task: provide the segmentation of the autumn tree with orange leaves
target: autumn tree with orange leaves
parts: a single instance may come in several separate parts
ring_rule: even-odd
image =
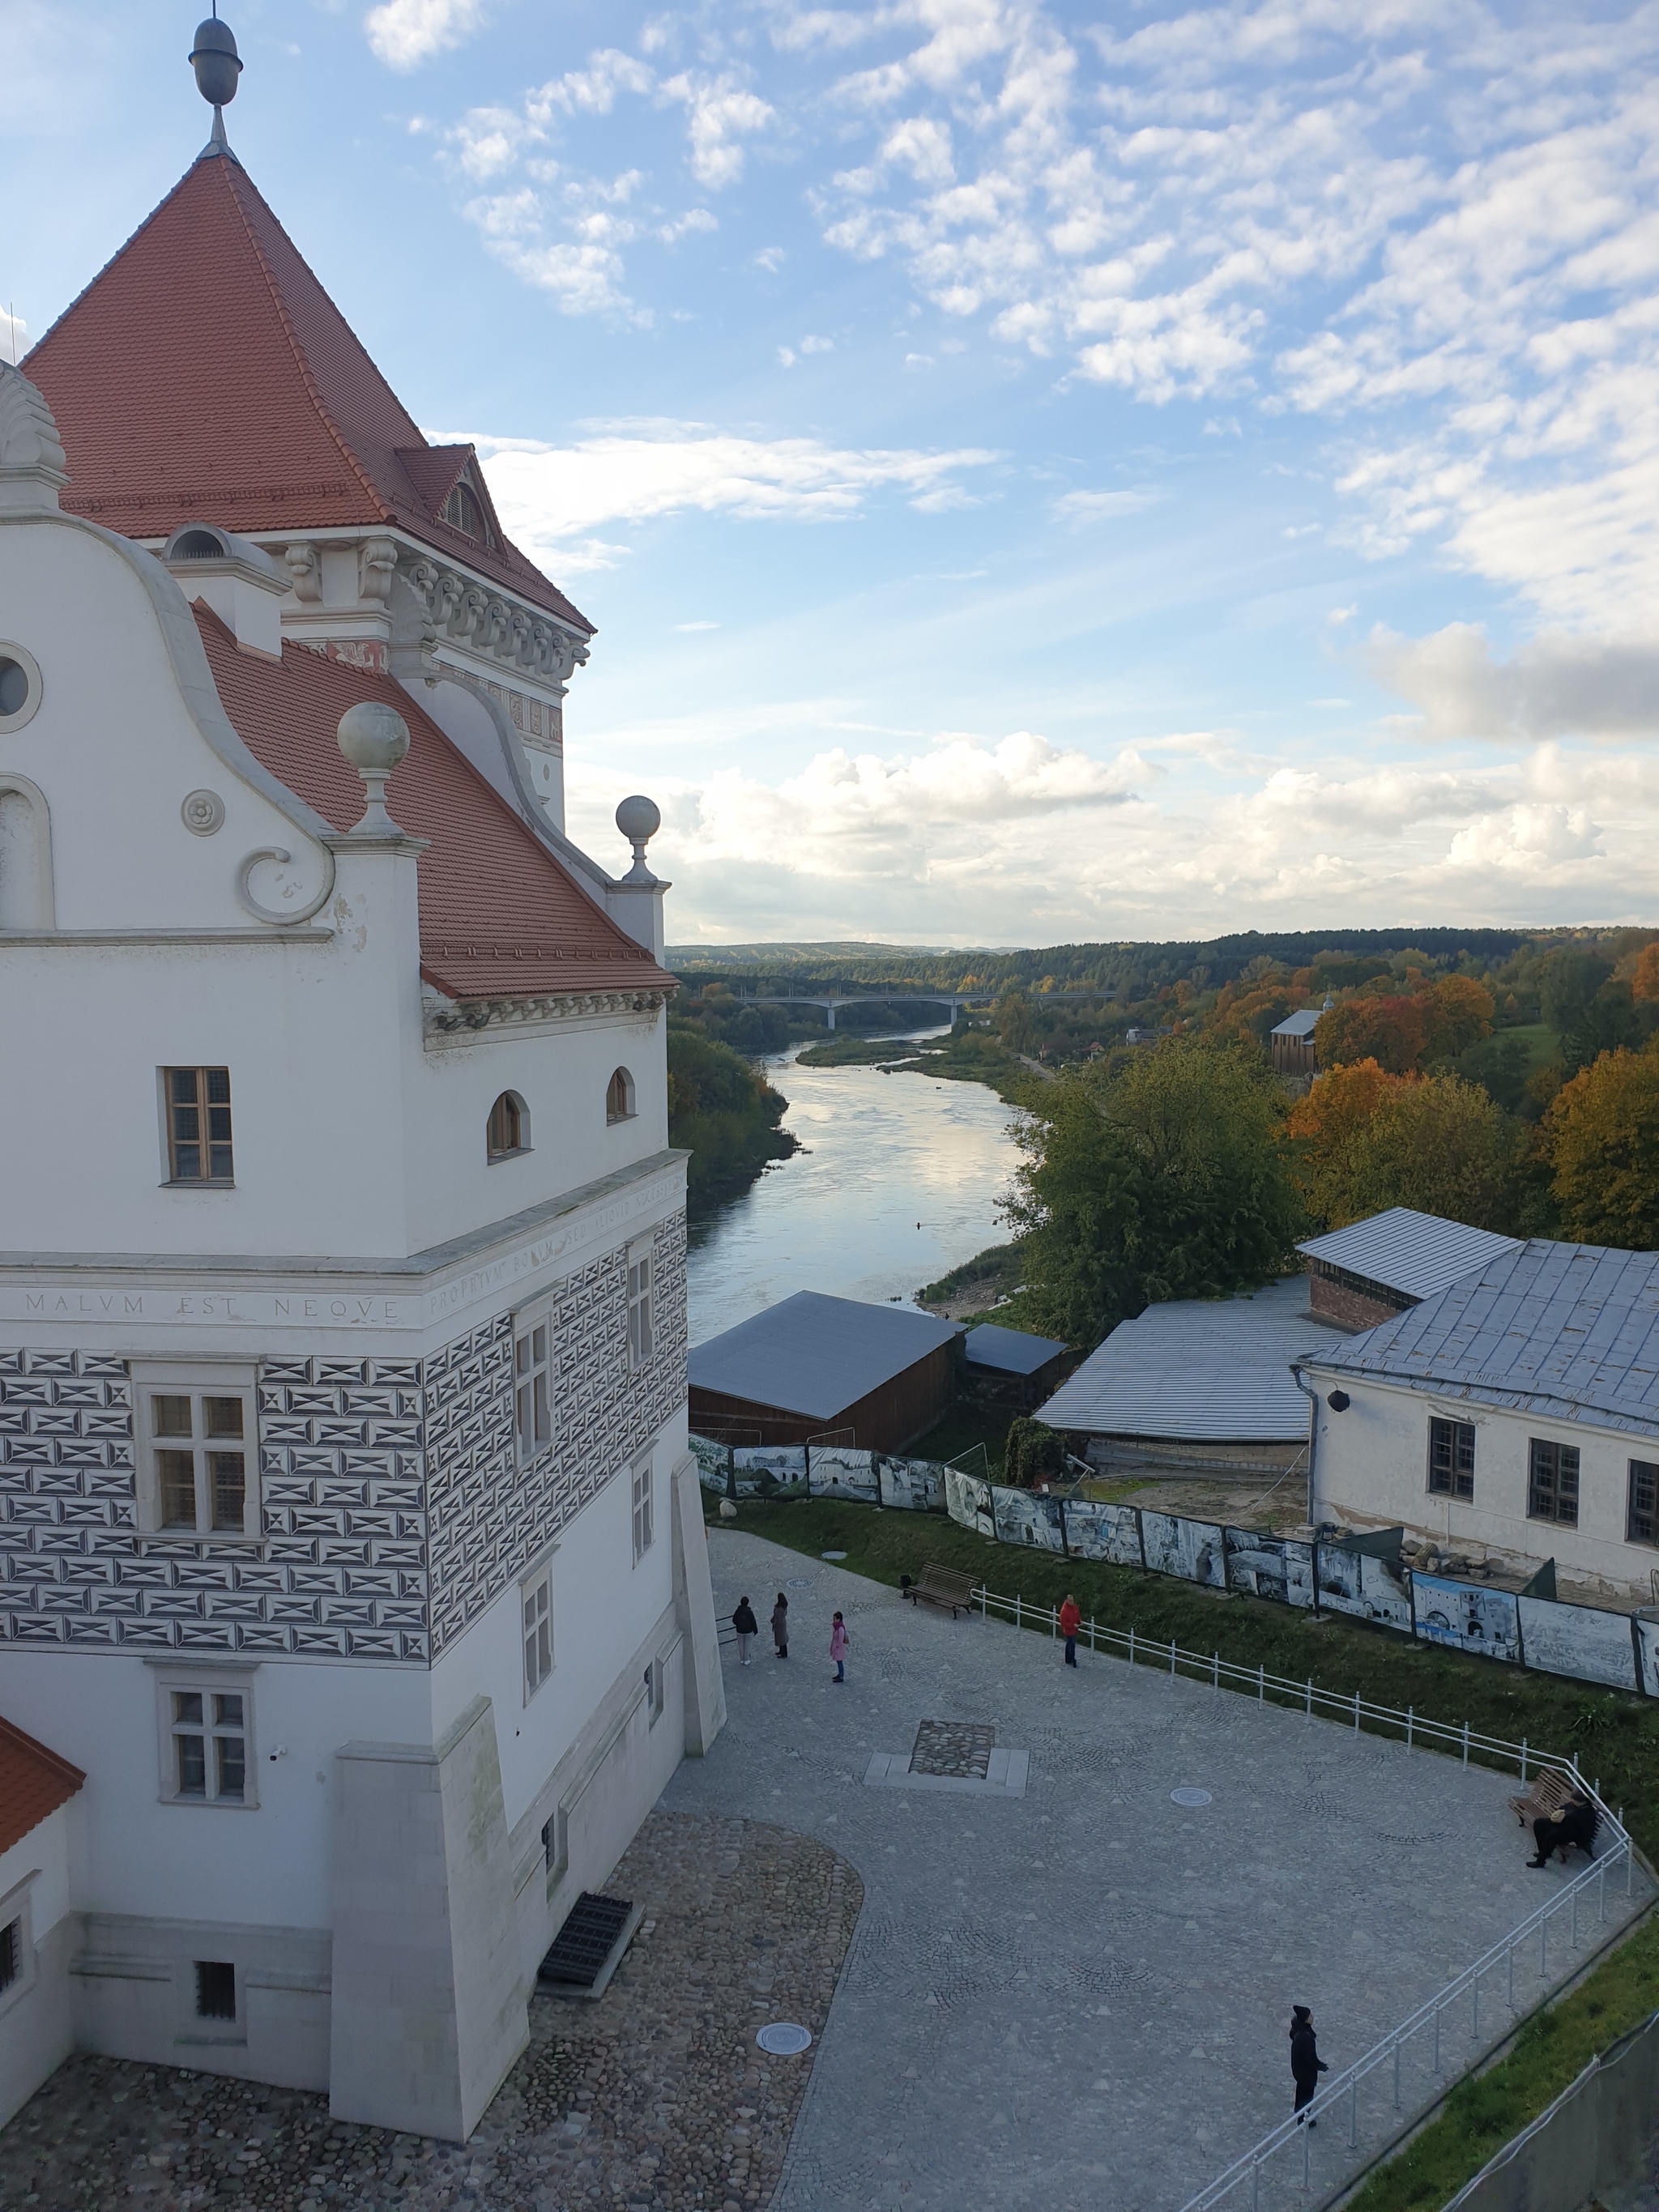
[[[1285,1130],[1293,1145],[1293,1176],[1310,1213],[1328,1228],[1339,1227],[1400,1205],[1485,1227],[1504,1228],[1513,1206],[1519,1133],[1482,1089],[1449,1073],[1424,1077],[1395,1074],[1370,1059],[1321,1075],[1290,1112]]]
[[[1638,1054],[1625,1049],[1604,1054],[1561,1088],[1545,1116],[1544,1129],[1553,1176],[1552,1188],[1565,1236],[1577,1241],[1637,1250],[1659,1249],[1659,1054],[1651,1048]]]

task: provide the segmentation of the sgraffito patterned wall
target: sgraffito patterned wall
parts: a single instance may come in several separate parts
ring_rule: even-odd
[[[447,1647],[674,1413],[685,1394],[684,1227],[678,1218],[655,1232],[658,1325],[654,1358],[630,1373],[626,1350],[625,1252],[600,1258],[555,1287],[553,1310],[558,1358],[556,1441],[530,1468],[515,1468],[512,1437],[512,1316],[505,1313],[424,1361],[277,1356],[260,1360],[261,1540],[137,1534],[131,1387],[121,1359],[84,1352],[0,1349],[0,1644],[284,1654],[423,1663]]]

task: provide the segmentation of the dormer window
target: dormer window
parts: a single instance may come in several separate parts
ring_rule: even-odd
[[[445,501],[442,512],[443,520],[465,534],[482,544],[490,544],[490,535],[483,503],[471,484],[464,478],[454,485]]]

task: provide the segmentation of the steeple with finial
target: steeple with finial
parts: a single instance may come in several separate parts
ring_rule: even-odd
[[[198,25],[190,58],[201,95],[213,106],[214,121],[210,140],[199,159],[225,155],[234,159],[225,132],[222,109],[234,99],[243,64],[239,58],[234,37],[229,27],[217,18],[216,0],[211,15]]]

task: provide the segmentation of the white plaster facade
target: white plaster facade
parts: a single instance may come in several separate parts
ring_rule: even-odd
[[[0,2121],[70,2046],[327,2090],[342,2117],[465,2138],[523,2045],[533,1971],[576,1893],[603,1882],[683,1754],[705,1749],[724,1715],[698,1486],[685,1443],[684,1159],[666,1145],[665,981],[457,1001],[422,981],[420,841],[335,828],[259,762],[224,712],[186,595],[209,602],[255,658],[309,628],[347,665],[392,641],[405,545],[374,562],[325,538],[315,600],[233,547],[198,569],[58,509],[64,459],[39,394],[0,368],[0,658],[31,672],[27,711],[0,717],[0,1151],[9,1164],[0,1256],[0,1712],[86,1771],[85,1790],[24,1843],[39,1968],[28,2001],[0,2007]],[[519,691],[539,684],[546,741],[530,744],[475,668],[444,681],[418,623],[408,688],[599,912],[659,953],[662,885],[617,883],[562,839],[552,729],[574,646],[523,635]],[[145,1393],[200,1386],[245,1391],[253,1425],[245,1525],[216,1531],[158,1525]],[[216,1188],[170,1179],[162,1070],[229,1069],[235,1176]],[[238,1793],[180,1799],[176,1696],[233,1699],[246,1769]],[[532,1316],[550,1331],[550,1434],[528,1448],[514,1431],[514,1364]],[[531,1682],[522,1608],[550,1577],[551,1667]],[[485,1121],[504,1092],[521,1102],[526,1142],[492,1161]],[[272,569],[303,582],[289,543],[260,537]],[[606,1087],[623,1067],[632,1111],[610,1119]],[[641,1264],[651,1267],[649,1337],[635,1327]],[[234,2000],[203,2011],[204,1961]],[[458,669],[483,652],[470,634],[450,640]]]

